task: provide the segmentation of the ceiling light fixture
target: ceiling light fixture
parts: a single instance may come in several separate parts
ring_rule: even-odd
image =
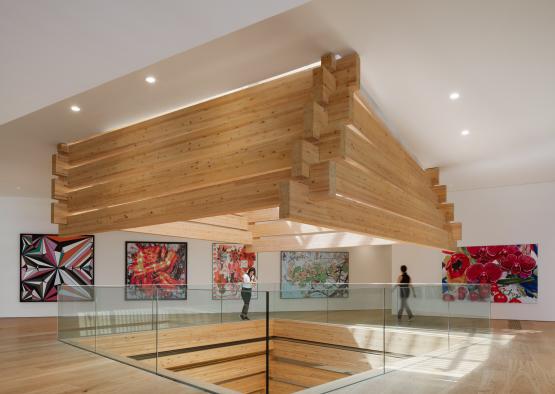
[[[466,130],[462,130],[461,133],[462,136],[466,136],[470,134],[469,130],[465,129]]]
[[[156,78],[153,76],[147,76],[145,79],[146,82],[150,84],[154,84],[156,82]]]
[[[73,105],[70,107],[71,111],[75,112],[79,112],[81,109],[80,107],[76,105]]]
[[[452,92],[449,96],[450,100],[454,101],[459,99],[460,98],[460,94],[457,92]]]

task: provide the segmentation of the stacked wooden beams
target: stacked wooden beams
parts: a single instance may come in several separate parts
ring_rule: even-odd
[[[85,140],[60,146],[53,160],[53,173],[58,177],[53,183],[53,198],[63,202],[54,204],[54,222],[58,223],[62,234],[105,231],[138,227],[266,208],[277,207],[278,183],[290,177],[295,143],[304,132],[304,108],[312,93],[312,72],[308,70],[281,78],[168,114],[157,118]]]
[[[304,121],[304,133],[301,138],[296,141],[294,151],[291,178],[302,184],[308,184],[312,167],[320,162],[320,150],[318,146],[321,142],[332,138],[336,125],[344,121],[349,102],[349,90],[359,87],[358,56],[354,54],[345,57],[337,61],[335,55],[329,54],[323,57],[320,66],[312,70],[312,90],[311,101],[305,106]],[[308,226],[298,222],[281,220],[268,223],[258,223],[251,228],[253,239],[252,245],[249,250],[262,252],[262,251],[316,249],[335,247],[351,247],[365,245],[388,244],[392,242],[370,236],[344,231],[337,231],[336,226],[325,227],[319,226]],[[332,114],[330,123],[329,110]]]
[[[312,101],[305,106],[304,136],[296,144],[297,149],[293,159],[292,178],[302,184],[308,184],[311,168],[320,162],[320,145],[333,140],[338,128],[346,121],[351,90],[359,88],[359,59],[355,53],[337,60],[334,55],[329,54],[322,57],[321,66],[313,70]],[[387,244],[392,242],[375,237],[349,231],[337,231],[337,226],[324,227],[320,226],[307,226],[300,222],[288,221],[270,223],[261,223],[252,229],[253,237],[252,251],[266,251],[288,249],[294,250],[309,249],[317,249],[335,247],[351,247],[363,245],[374,245]],[[279,207],[282,211],[283,204]]]
[[[60,144],[52,164],[55,178],[52,182],[52,221],[59,224],[61,234],[92,233],[115,230],[124,230],[246,244],[254,251],[356,246],[400,241],[453,250],[461,236],[461,225],[454,222],[454,206],[448,203],[446,186],[439,184],[439,169],[423,170],[372,111],[360,93],[360,68],[358,55],[354,53],[340,58],[332,54],[323,55],[320,67],[295,73],[134,125],[69,144]],[[244,223],[217,221],[223,217],[242,218]],[[297,224],[284,226],[285,221]]]
[[[285,219],[347,231],[373,235],[377,237],[447,249],[456,249],[456,241],[460,239],[460,224],[454,222],[453,205],[446,203],[446,187],[439,184],[439,170],[424,171],[389,132],[387,128],[373,112],[360,94],[358,74],[341,73],[341,67],[329,72],[335,79],[335,91],[327,96],[327,101],[323,103],[318,95],[313,95],[314,105],[323,104],[328,126],[320,129],[319,137],[314,143],[318,148],[318,161],[309,165],[307,182],[292,180],[282,186],[282,195],[280,199],[280,216]],[[320,91],[319,80],[315,80],[315,90]],[[358,58],[352,60],[358,70]],[[322,60],[323,69],[329,57]]]

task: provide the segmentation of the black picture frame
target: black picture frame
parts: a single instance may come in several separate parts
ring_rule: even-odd
[[[129,284],[128,269],[128,244],[151,244],[180,245],[184,246],[185,250],[185,283],[182,285],[184,289],[183,296],[182,298],[168,298],[158,299],[158,301],[186,301],[188,298],[188,273],[189,269],[188,246],[188,242],[170,241],[125,241],[124,248],[124,280],[125,284],[124,293],[124,297],[125,301],[148,301],[153,299],[143,299],[130,297],[130,290],[133,286]]]
[[[62,235],[50,233],[45,234],[43,233],[30,233],[25,232],[19,234],[19,275],[19,285],[18,289],[19,293],[19,302],[24,303],[47,303],[58,302],[58,288],[57,290],[56,300],[49,301],[45,300],[36,301],[32,300],[27,300],[23,298],[22,287],[23,280],[21,266],[23,255],[23,240],[25,236],[38,237],[66,237]],[[83,286],[94,286],[95,282],[96,266],[95,252],[96,246],[96,240],[94,235],[80,235],[75,237],[92,238],[92,253],[91,258],[93,267],[90,284],[83,284]],[[90,288],[93,291],[89,291],[89,298],[70,300],[64,300],[64,302],[81,301],[90,301],[94,300],[94,288]],[[55,286],[58,287],[64,283]]]
[[[347,255],[347,260],[350,267],[350,253],[347,251],[332,251],[310,250],[289,250],[285,251],[280,251],[280,258],[279,262],[280,268],[280,273],[279,284],[280,286],[279,291],[280,295],[280,299],[287,300],[310,299],[318,299],[320,298],[325,299],[325,297],[284,297],[283,294],[286,290],[283,290],[283,281],[282,283],[283,275],[283,257],[285,253],[343,253]],[[342,283],[345,289],[346,297],[338,297],[338,299],[342,299],[349,298],[350,294],[349,287],[349,281]]]

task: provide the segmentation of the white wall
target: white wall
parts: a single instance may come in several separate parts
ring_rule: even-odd
[[[549,282],[555,277],[555,183],[542,183],[525,185],[455,192],[449,193],[448,200],[455,203],[455,219],[463,223],[463,239],[459,245],[484,245],[530,243],[539,243],[538,275],[539,283],[538,304],[492,304],[492,319],[540,320],[555,321],[555,286]],[[392,253],[392,280],[396,279],[401,264],[407,264],[414,282],[441,282],[441,264],[442,256],[440,251],[408,245],[394,245]]]
[[[449,193],[449,201],[455,202],[456,220],[463,222],[463,239],[461,245],[528,243],[537,242],[539,246],[539,298],[537,304],[495,304],[492,308],[492,318],[543,320],[555,320],[555,287],[548,282],[555,276],[555,231],[552,224],[555,220],[555,183],[537,184],[455,192]],[[56,233],[56,226],[50,224],[50,201],[42,199],[0,197],[0,251],[0,316],[51,316],[57,313],[56,303],[19,303],[19,233]],[[382,282],[395,281],[401,264],[407,265],[415,283],[441,282],[441,251],[409,245],[396,245],[392,247],[364,247],[351,249],[350,282]],[[99,285],[122,285],[124,281],[124,241],[129,240],[169,240],[173,238],[121,232],[96,234],[96,269],[95,282]],[[188,243],[188,280],[190,284],[205,284],[211,281],[211,242],[186,239]],[[279,283],[279,252],[259,253],[259,282]],[[300,309],[302,303],[296,300]]]
[[[441,268],[442,254],[440,250],[407,244],[397,244],[392,246],[392,259],[391,282],[396,282],[400,273],[400,265],[406,265],[411,278],[414,283],[441,283],[442,275]]]
[[[19,303],[19,233],[57,233],[57,226],[50,224],[50,201],[45,199],[0,197],[0,316],[46,316],[56,314],[57,308],[56,303]]]
[[[0,210],[2,219],[0,223],[0,249],[3,253],[0,257],[0,317],[15,316],[53,316],[57,314],[57,303],[19,303],[19,233],[56,233],[57,226],[50,224],[50,200],[23,198],[0,198]],[[95,235],[95,285],[123,286],[125,278],[124,266],[125,256],[125,241],[162,241],[175,240],[188,242],[188,284],[200,286],[211,283],[211,262],[212,242],[124,232],[110,232]],[[346,249],[350,254],[350,279],[351,283],[370,282],[388,282],[391,275],[391,246],[368,246]],[[260,283],[279,283],[280,269],[280,255],[278,251],[258,254],[258,275]],[[368,300],[360,293],[352,292],[350,298],[343,304],[354,305],[358,303],[368,305]],[[308,308],[319,301],[309,300],[293,300],[294,305],[300,310]],[[231,308],[237,308],[232,302],[227,304]]]

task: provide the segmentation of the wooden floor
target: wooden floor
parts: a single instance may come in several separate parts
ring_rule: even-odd
[[[56,318],[1,318],[0,323],[0,393],[52,394],[73,393],[167,393],[196,393],[200,391],[127,365],[122,364],[60,342],[56,341]]]
[[[493,326],[495,334],[490,344],[476,345],[391,372],[368,381],[344,388],[338,392],[359,394],[373,392],[406,394],[411,393],[555,393],[555,323],[537,322],[520,322],[521,329],[509,329],[508,321],[494,321]],[[192,393],[197,391],[169,380],[56,341],[56,321],[52,318],[21,318],[17,319],[0,319],[0,393],[78,393],[82,392],[103,393]]]
[[[432,358],[425,362],[395,371],[358,384],[341,389],[336,393],[364,394],[374,392],[397,394],[407,394],[448,393],[452,394],[485,393],[545,394],[555,393],[555,323],[530,321],[516,322],[520,329],[509,329],[509,321],[500,320],[491,322],[494,333],[492,341],[488,344],[476,345],[453,352],[438,358]]]

